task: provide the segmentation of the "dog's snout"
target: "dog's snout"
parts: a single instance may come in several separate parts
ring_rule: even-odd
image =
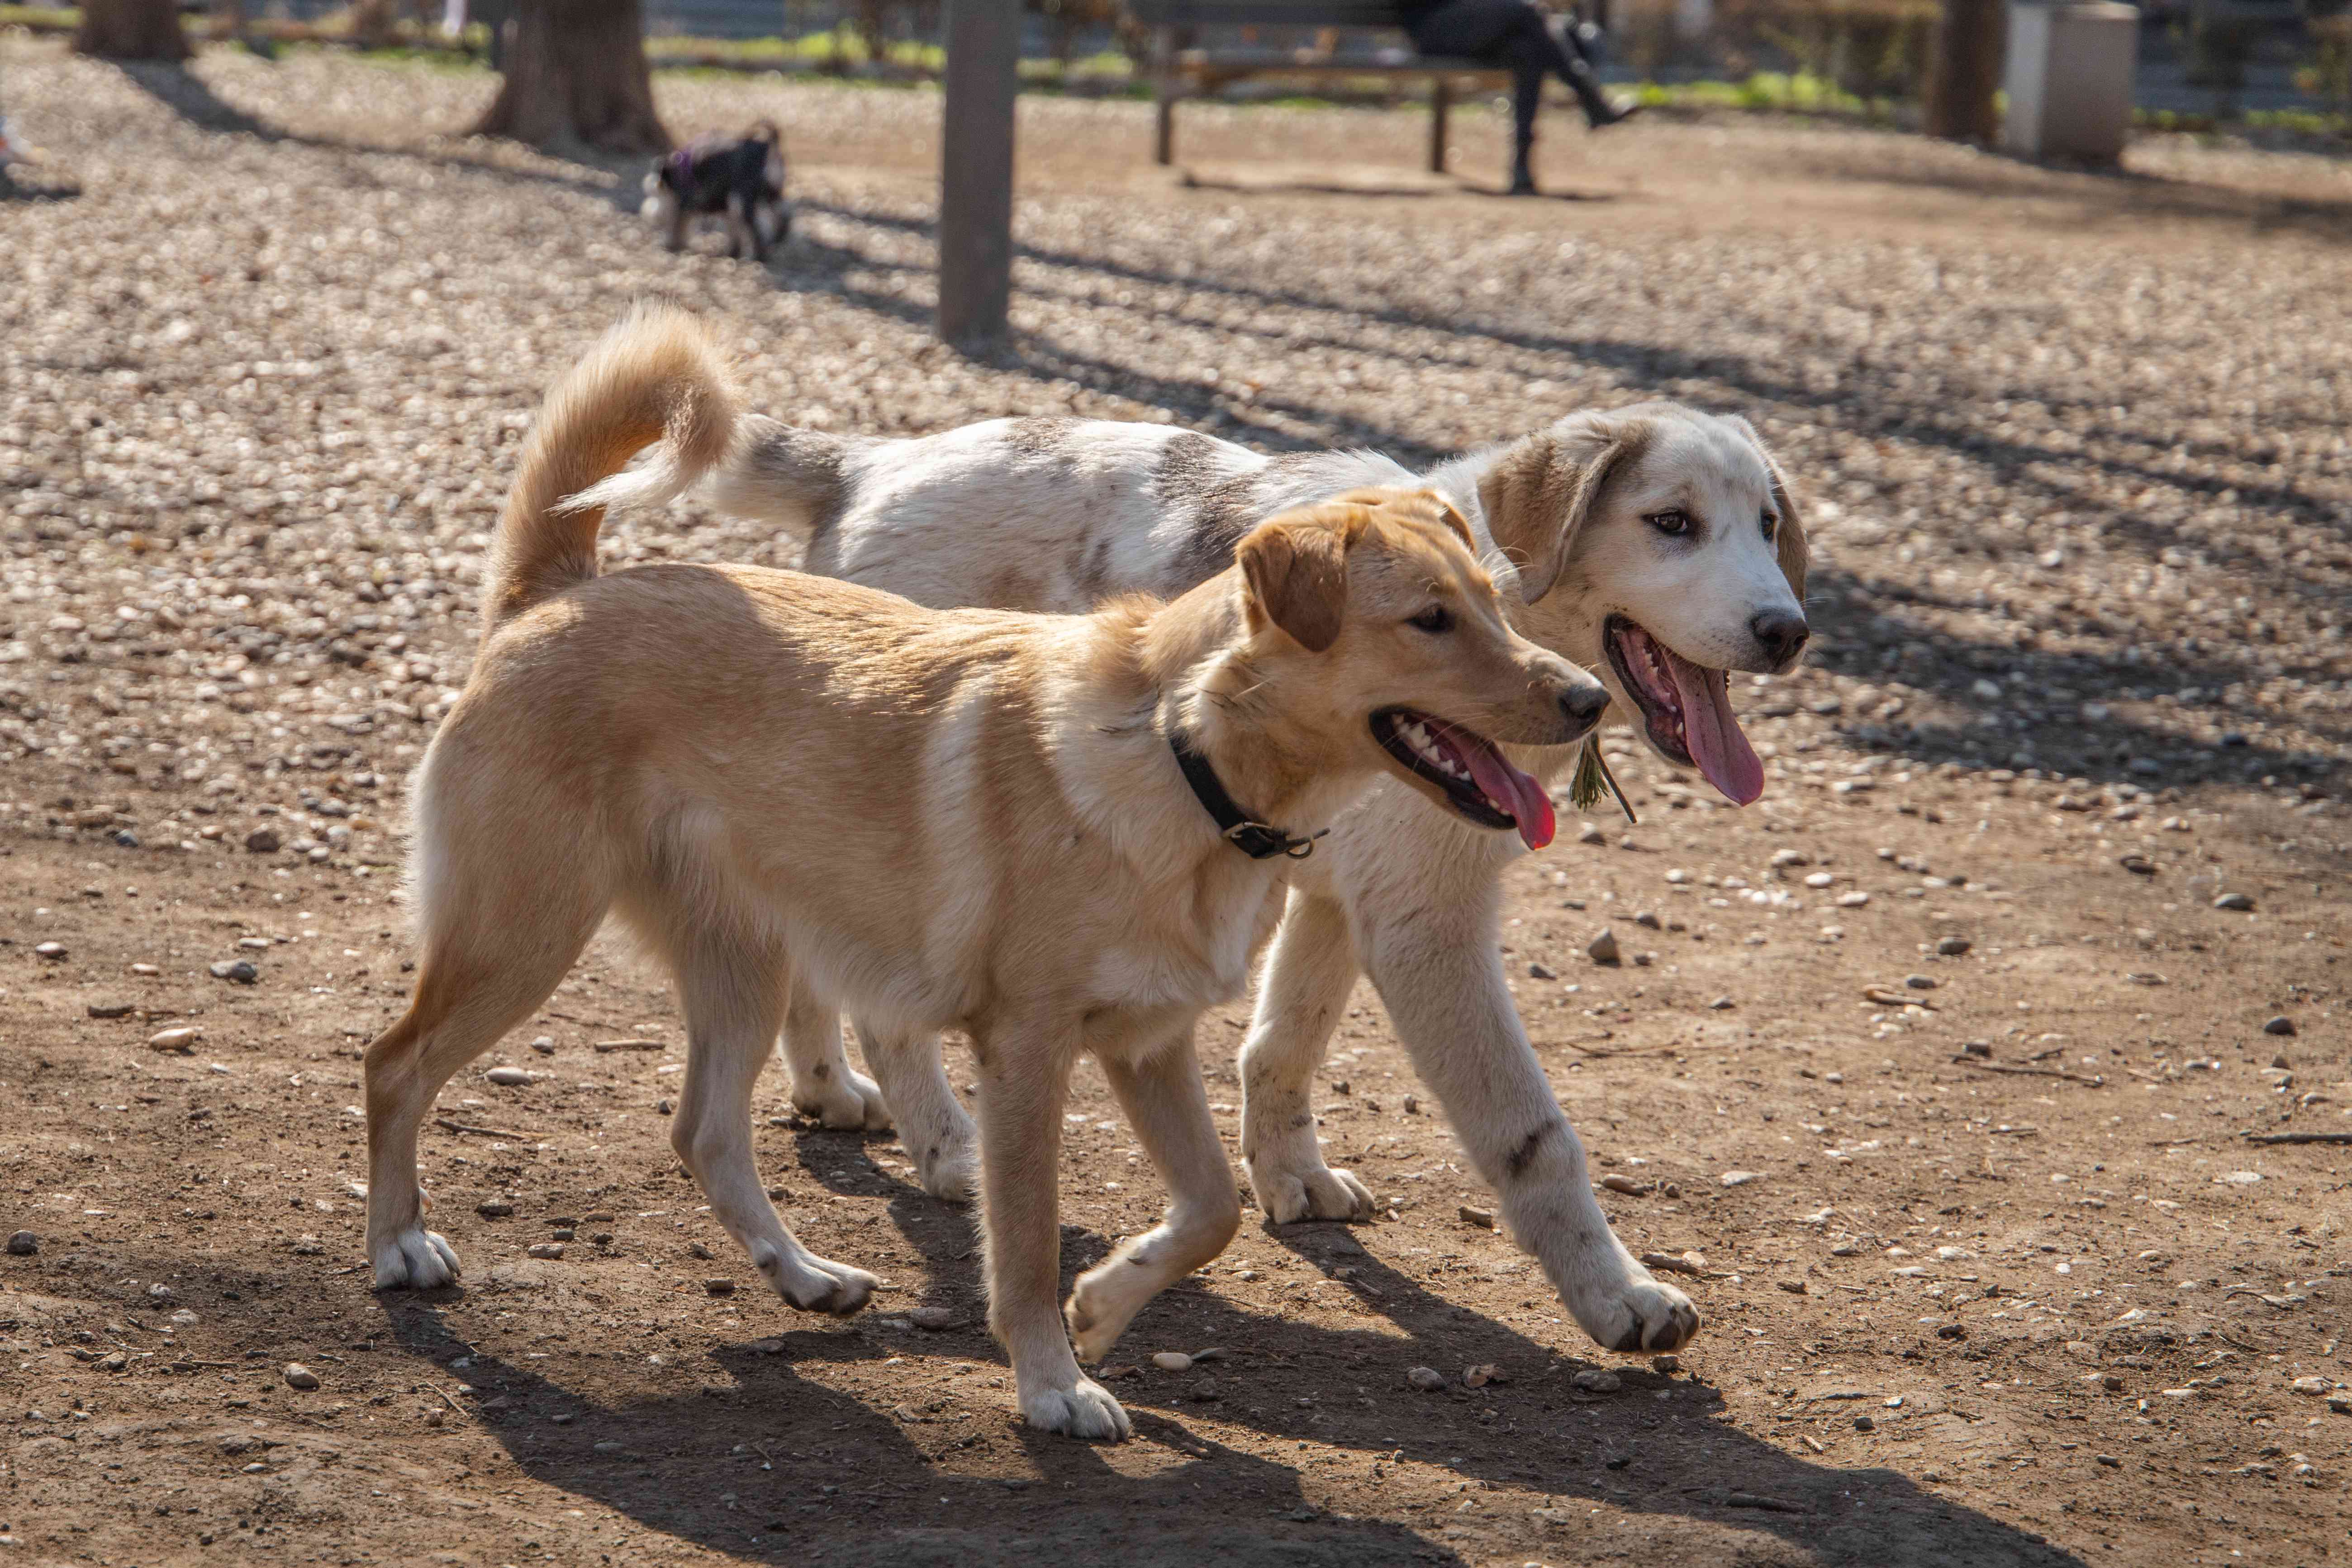
[[[1756,615],[1749,623],[1751,634],[1774,666],[1782,665],[1794,658],[1811,636],[1809,623],[1801,614],[1782,610],[1768,610]]]
[[[1596,723],[1612,699],[1604,686],[1594,684],[1572,687],[1558,699],[1561,710],[1580,732],[1588,731]]]

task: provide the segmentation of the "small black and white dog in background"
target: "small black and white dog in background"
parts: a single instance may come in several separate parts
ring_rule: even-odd
[[[780,132],[772,121],[756,123],[736,141],[699,140],[666,157],[645,177],[643,215],[665,228],[667,249],[682,249],[690,220],[703,216],[723,216],[729,229],[730,256],[749,255],[764,263],[770,247],[788,235],[792,213],[784,196],[785,166]]]

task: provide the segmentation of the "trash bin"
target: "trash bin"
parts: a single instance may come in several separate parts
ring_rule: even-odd
[[[2005,88],[2007,103],[2000,142],[2003,151],[2028,157],[2064,157],[2113,163],[2120,157],[2131,121],[2139,16],[2137,6],[2105,0],[2054,0],[2054,4],[2015,0],[2010,9]]]

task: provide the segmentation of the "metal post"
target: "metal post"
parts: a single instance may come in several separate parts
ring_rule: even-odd
[[[1012,255],[1010,230],[1013,174],[1014,117],[1021,17],[1018,0],[950,0],[945,73],[941,200],[940,213],[940,337],[955,343],[1002,337],[1006,328]]]

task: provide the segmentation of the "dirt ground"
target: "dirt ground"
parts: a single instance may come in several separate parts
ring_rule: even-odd
[[[2343,164],[2233,146],[2141,142],[2121,177],[2042,170],[1875,132],[1726,119],[1547,133],[1547,176],[1577,200],[1511,204],[1415,174],[1420,118],[1356,110],[1188,110],[1183,174],[1149,167],[1147,106],[1026,100],[1016,338],[972,359],[926,340],[937,100],[919,93],[666,78],[662,106],[682,134],[775,113],[793,145],[802,236],[772,268],[663,253],[629,217],[634,173],[461,140],[488,78],[299,56],[133,75],[0,38],[0,91],[43,158],[0,203],[0,1218],[37,1249],[0,1257],[0,1539],[24,1562],[1478,1563],[2319,1563],[2352,1553],[2342,1150],[2249,1138],[2352,1131],[2347,1016],[2352,462],[2342,430],[2351,195]],[[398,786],[467,669],[479,557],[518,434],[547,378],[638,293],[678,297],[738,332],[757,400],[784,417],[878,432],[1058,410],[1174,419],[1278,448],[1361,441],[1416,458],[1525,430],[1578,404],[1671,395],[1751,416],[1790,463],[1818,544],[1810,664],[1738,695],[1771,776],[1754,808],[1619,745],[1639,826],[1592,816],[1511,874],[1506,945],[1528,1026],[1634,1249],[1675,1256],[1706,1323],[1673,1371],[1586,1344],[1506,1235],[1366,989],[1318,1079],[1324,1139],[1386,1202],[1374,1224],[1246,1227],[1226,1258],[1144,1312],[1118,1352],[1137,1438],[1095,1448],[1025,1432],[981,1317],[971,1217],[921,1194],[893,1140],[803,1125],[774,1074],[760,1100],[762,1163],[801,1236],[890,1281],[858,1319],[813,1321],[764,1295],[667,1150],[682,1037],[659,980],[603,941],[540,1017],[478,1065],[531,1068],[528,1088],[460,1075],[423,1155],[463,1288],[378,1300],[362,1266],[359,1050],[403,1003]],[[1160,1195],[1087,1067],[1066,1139],[1065,1267],[1152,1219]],[[757,529],[689,510],[611,530],[611,558],[785,559]],[[1238,1006],[1203,1026],[1220,1123],[1233,1135]],[[1462,115],[1458,163],[1474,177],[1500,167],[1496,118]],[[1178,1373],[1153,1352],[1220,1351]],[[1585,956],[1607,927],[1627,962]]]

